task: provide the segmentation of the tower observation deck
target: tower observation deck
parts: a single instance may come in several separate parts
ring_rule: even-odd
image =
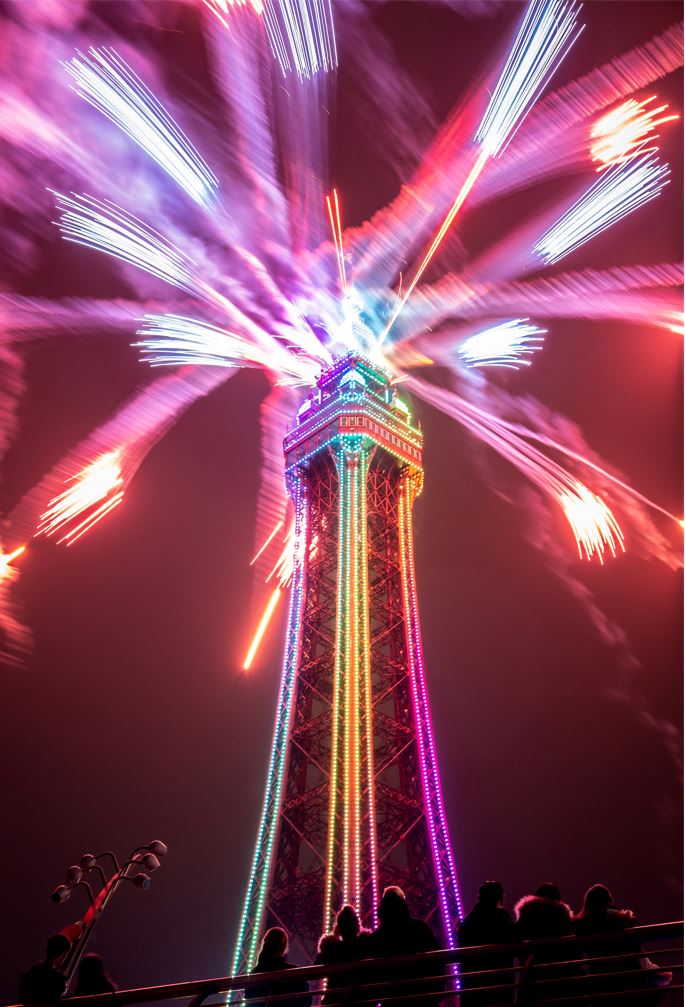
[[[309,961],[319,935],[330,927],[336,911],[345,903],[356,905],[366,926],[374,926],[374,911],[383,888],[394,883],[404,890],[413,913],[427,919],[447,948],[453,946],[455,924],[461,915],[457,881],[444,814],[424,674],[413,557],[412,505],[423,485],[422,435],[383,369],[351,353],[325,371],[298,412],[294,428],[285,437],[286,483],[295,508],[294,571],[274,736],[265,797],[233,965],[234,974],[252,969],[262,935],[269,926],[283,926],[289,933],[294,957]]]

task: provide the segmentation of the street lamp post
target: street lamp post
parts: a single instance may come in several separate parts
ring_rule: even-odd
[[[68,992],[76,969],[95,928],[106,907],[123,882],[128,882],[143,890],[148,889],[152,882],[149,874],[161,866],[160,860],[169,850],[161,840],[154,840],[133,850],[130,857],[121,865],[113,851],[104,851],[98,854],[83,854],[78,865],[73,865],[67,869],[65,882],[54,889],[51,896],[55,903],[60,904],[69,900],[73,891],[79,887],[84,888],[88,896],[89,906],[81,920],[67,927],[62,931],[71,939],[72,944],[63,969],[66,980],[66,991]],[[92,872],[99,876],[100,888],[96,895],[88,881],[83,876]],[[103,868],[102,860],[109,864],[109,873]],[[145,868],[134,873],[135,868]]]

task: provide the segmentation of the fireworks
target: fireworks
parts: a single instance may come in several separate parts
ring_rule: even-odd
[[[623,533],[613,514],[601,498],[594,494],[579,481],[559,494],[559,500],[575,537],[580,557],[590,559],[596,554],[602,564],[606,548],[615,556],[618,548],[625,552]]]
[[[528,357],[542,348],[546,331],[533,324],[527,319],[514,319],[492,327],[476,334],[464,341],[459,348],[459,355],[467,367],[507,367],[515,370],[522,366],[529,366],[531,361]]]
[[[91,48],[88,55],[79,52],[64,66],[74,81],[77,93],[111,120],[160,165],[195,202],[207,207],[214,202],[218,188],[218,180],[166,110],[138,76],[111,48]]]
[[[26,550],[26,545],[21,545],[9,553],[5,553],[0,550],[0,581],[11,576],[13,571],[12,566],[15,560],[19,558]]]
[[[278,371],[280,384],[310,384],[317,375],[317,363],[306,357],[283,350],[275,340],[270,340],[265,334],[259,343],[214,325],[183,316],[167,315],[148,315],[139,333],[142,338],[135,345],[141,349],[141,358],[152,366],[177,366],[181,364],[208,365],[235,368],[258,367]]]
[[[489,157],[499,155],[517,130],[536,99],[582,30],[575,22],[581,5],[569,0],[533,0],[528,9],[497,85],[476,135],[480,150],[437,233],[404,294],[400,297],[379,340],[383,342],[439,247],[478,179]]]
[[[243,670],[247,671],[251,666],[267,628],[275,610],[282,593],[281,587],[277,587],[270,596],[267,604],[256,630],[243,663]]]
[[[652,154],[645,154],[619,164],[603,173],[591,187],[536,243],[535,250],[547,265],[557,261],[641,206],[657,197],[668,181],[669,169]]]
[[[45,183],[100,195],[56,195],[63,238],[105,253],[123,270],[125,301],[80,298],[52,309],[28,296],[3,304],[2,331],[17,344],[17,364],[25,341],[95,324],[138,331],[136,346],[144,363],[173,370],[154,375],[31,488],[8,518],[10,542],[25,542],[35,533],[70,546],[117,507],[143,458],[187,408],[244,368],[259,368],[270,386],[261,409],[262,476],[253,567],[267,586],[243,666],[252,669],[283,595],[289,594],[286,646],[267,790],[239,939],[250,965],[270,910],[268,899],[284,803],[292,723],[299,727],[300,670],[314,635],[309,621],[315,580],[327,656],[313,655],[325,680],[330,748],[321,767],[331,794],[319,830],[325,927],[342,896],[366,908],[377,901],[387,836],[374,834],[384,766],[375,734],[378,626],[394,576],[392,623],[406,648],[403,717],[411,708],[417,727],[410,771],[426,813],[422,850],[436,867],[438,913],[448,937],[460,909],[437,772],[424,677],[413,562],[412,504],[422,478],[422,440],[396,390],[399,382],[462,427],[514,480],[508,499],[540,502],[571,530],[562,543],[571,557],[601,562],[624,551],[624,532],[643,551],[673,564],[672,550],[645,510],[657,507],[597,458],[576,426],[533,398],[524,376],[555,318],[620,319],[674,329],[681,321],[674,292],[681,268],[667,263],[548,276],[542,270],[660,193],[669,172],[652,150],[659,124],[673,118],[656,99],[625,100],[680,64],[680,34],[671,31],[537,102],[581,30],[576,0],[531,0],[492,91],[471,89],[390,207],[345,231],[339,190],[324,198],[336,170],[326,163],[329,75],[337,65],[332,0],[204,0],[206,56],[199,79],[212,89],[189,117],[158,99],[113,48],[78,52],[59,73],[69,111],[82,103],[68,94],[68,82],[96,111],[74,124],[56,99],[6,96],[0,134],[14,145],[7,169],[25,206],[36,178],[11,174],[26,150],[46,168]],[[524,219],[489,245],[487,226],[473,251],[465,241],[448,266],[455,272],[420,287],[458,217],[492,199],[582,168],[603,173],[572,207],[553,206],[544,226]],[[378,118],[383,153],[393,154],[387,138],[421,116],[408,87],[398,88],[390,56],[368,41],[368,79],[397,91],[397,108]],[[179,127],[196,121],[223,185]],[[281,449],[286,432],[293,524],[286,511]],[[357,18],[351,30],[363,31],[362,5],[338,4],[335,18]],[[393,568],[380,573],[390,522],[397,531]],[[373,482],[381,468],[392,476],[385,513],[371,512],[386,491]],[[0,573],[8,582],[22,547],[0,557]],[[494,366],[523,371],[506,382],[488,379]],[[178,188],[207,213],[182,214]],[[13,423],[20,379],[1,406]],[[535,541],[554,555],[543,514]],[[314,503],[313,458],[320,453],[325,462]],[[146,59],[165,46],[146,33]],[[169,285],[148,299],[149,275]],[[416,295],[390,340],[386,337],[414,291]],[[118,145],[104,116],[123,131]]]
[[[566,0],[535,0],[529,5],[505,66],[476,135],[476,139],[491,156],[499,156],[509,143],[537,98],[583,29],[577,22],[580,5]]]
[[[301,79],[311,78],[319,73],[331,71],[338,66],[331,0],[265,0],[264,13],[265,23],[272,51],[279,64],[284,75],[293,69]]]
[[[230,30],[230,11],[240,7],[249,7],[258,15],[263,17],[272,54],[284,76],[294,70],[300,80],[307,80],[319,74],[336,70],[338,62],[331,0],[204,0],[205,4],[225,27]]]
[[[59,104],[36,105],[10,88],[0,120],[0,136],[14,143],[13,154],[41,155],[53,177],[73,176],[76,192],[55,195],[62,237],[106,254],[125,268],[125,300],[80,298],[55,305],[28,297],[3,300],[2,331],[17,344],[77,328],[141,326],[135,343],[145,364],[179,370],[153,381],[52,468],[9,517],[14,541],[27,541],[36,530],[70,544],[119,504],[126,485],[149,449],[187,407],[244,367],[264,370],[288,416],[303,404],[294,389],[316,388],[320,372],[346,352],[361,353],[441,409],[512,464],[578,529],[595,526],[580,542],[608,544],[592,486],[579,494],[573,472],[555,463],[560,451],[575,470],[587,469],[589,450],[540,428],[534,400],[515,395],[517,425],[481,409],[489,385],[487,368],[527,368],[556,317],[624,320],[680,332],[683,318],[675,292],[682,268],[666,263],[526,279],[526,270],[555,262],[660,193],[669,172],[652,150],[659,125],[676,117],[657,98],[629,99],[630,89],[647,88],[682,62],[681,36],[672,29],[545,97],[541,94],[581,31],[576,0],[534,0],[529,4],[488,100],[471,96],[447,122],[427,157],[390,207],[357,228],[343,230],[340,192],[334,188],[325,199],[325,132],[315,117],[331,111],[324,103],[327,75],[338,64],[331,0],[205,0],[206,21],[224,26],[207,34],[210,75],[230,112],[227,127],[233,153],[225,176],[222,208],[217,177],[183,132],[170,102],[157,97],[111,46],[80,51],[65,63],[66,83],[132,140],[112,147],[110,128],[87,132],[92,116],[76,129]],[[561,170],[578,169],[578,156],[602,172],[592,187],[556,219],[531,250],[529,222],[471,261],[429,286],[420,283],[473,191],[479,205]],[[262,412],[269,478],[259,500],[271,499],[258,534],[278,542],[280,555],[269,555],[270,585],[286,591],[294,575],[296,543],[286,538],[282,480],[273,460],[285,430],[275,412]],[[415,372],[434,361],[457,377],[463,368],[480,368],[483,380],[458,382],[463,398],[437,401],[431,381],[411,383]],[[141,220],[128,203],[125,180],[132,164],[142,188],[156,194],[145,206],[165,209],[154,218]],[[195,215],[190,234],[167,194],[175,185],[209,213]],[[169,284],[152,302],[130,266]],[[394,294],[389,287],[419,249],[418,265]],[[263,67],[257,39],[265,31],[276,63]],[[117,201],[77,193],[82,189],[106,194],[109,170]],[[618,508],[633,491],[623,482],[612,484]],[[476,333],[456,344],[440,326]],[[565,132],[574,143],[545,146],[545,138]],[[387,335],[415,290],[414,300],[390,340]],[[343,392],[352,401],[359,389],[357,373]],[[630,505],[656,506],[634,493]],[[213,131],[207,120],[202,135],[210,145]],[[134,144],[149,157],[148,174]],[[64,474],[80,472],[64,489]],[[606,467],[594,470],[608,486]],[[225,149],[214,143],[212,161]],[[600,553],[582,545],[583,557]],[[31,172],[16,182],[30,186]],[[323,239],[328,222],[333,243]]]
[[[602,564],[607,547],[614,557],[619,547],[623,552],[623,533],[608,506],[563,466],[529,442],[529,432],[506,421],[448,390],[431,386],[417,378],[412,378],[410,384],[424,399],[454,418],[523,474],[551,500],[562,508],[578,544],[581,558],[592,559],[595,554]],[[577,456],[576,460],[597,468],[585,459]],[[550,441],[549,445],[560,451],[561,446]]]
[[[124,494],[122,487],[124,482],[121,467],[121,451],[112,451],[102,456],[69,481],[74,484],[50,501],[47,509],[41,516],[36,534],[51,537],[63,531],[57,541],[71,545],[122,502]]]
[[[256,14],[261,16],[264,11],[264,6],[262,0],[203,0],[205,5],[221,22],[226,28],[230,27],[228,18],[231,12],[237,8],[247,8],[251,10]]]
[[[340,212],[338,194],[335,188],[332,193],[333,197],[333,203],[330,196],[326,196],[326,201],[338,266],[342,296],[344,297],[348,294],[346,275]]]
[[[175,286],[192,293],[199,293],[193,278],[194,264],[185,254],[171,244],[158,233],[127,212],[108,201],[102,202],[90,196],[74,194],[70,196],[54,193],[61,214],[59,223],[60,231],[65,239],[108,254],[139,268]]]
[[[591,131],[590,136],[592,143],[590,150],[591,159],[598,164],[597,171],[601,171],[611,166],[623,163],[639,152],[645,153],[657,151],[657,147],[653,145],[658,136],[655,130],[658,125],[678,119],[676,114],[662,115],[668,108],[667,103],[655,108],[648,108],[656,99],[655,95],[640,102],[630,99],[615,108],[596,122]]]

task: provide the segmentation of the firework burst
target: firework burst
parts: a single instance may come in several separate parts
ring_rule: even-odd
[[[119,506],[128,483],[152,446],[186,408],[243,368],[260,368],[273,385],[262,411],[263,478],[258,511],[256,568],[262,588],[260,626],[244,664],[249,667],[296,566],[298,543],[289,535],[280,450],[287,421],[303,404],[300,386],[315,390],[319,374],[347,352],[361,353],[513,466],[569,523],[581,557],[603,559],[624,549],[624,512],[630,514],[625,542],[637,525],[649,541],[647,508],[658,507],[597,461],[582,440],[541,421],[539,403],[488,383],[488,368],[529,368],[558,317],[624,320],[663,330],[681,331],[680,265],[670,263],[527,277],[564,257],[661,195],[670,169],[656,154],[657,129],[678,117],[655,97],[637,101],[629,88],[646,88],[682,62],[682,46],[672,31],[546,96],[551,78],[582,30],[579,5],[569,0],[532,0],[502,61],[493,67],[488,88],[460,103],[395,201],[358,228],[344,228],[341,194],[325,178],[326,89],[339,62],[330,0],[205,0],[202,10],[216,86],[229,111],[230,159],[219,142],[207,162],[189,138],[210,137],[212,127],[198,113],[152,93],[146,59],[108,45],[89,48],[89,40],[61,63],[51,104],[8,91],[0,106],[0,131],[25,169],[13,181],[18,193],[59,185],[69,191],[54,194],[63,239],[104,254],[123,268],[127,288],[113,301],[83,298],[53,305],[26,297],[7,297],[2,305],[3,341],[20,350],[33,339],[99,326],[138,334],[134,346],[150,367],[177,369],[146,386],[42,479],[8,515],[9,541],[26,542],[35,534],[71,545]],[[457,273],[445,239],[471,207],[569,170],[581,174],[579,198],[549,211],[541,223],[525,221],[475,260],[466,253]],[[149,173],[135,185],[143,204],[126,203],[128,152],[143,150],[150,161]],[[18,572],[23,556],[17,549],[2,556],[3,573]],[[448,369],[454,391],[439,386],[431,364]],[[427,268],[438,269],[444,256],[445,275],[430,286],[423,281]],[[73,127],[85,102],[100,113]],[[28,169],[41,163],[41,188]],[[335,13],[344,28],[347,12],[342,4]]]

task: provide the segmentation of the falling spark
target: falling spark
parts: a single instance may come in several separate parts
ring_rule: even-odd
[[[331,0],[265,0],[264,16],[267,33],[272,51],[279,64],[284,75],[294,69],[300,79],[309,79],[321,72],[327,72],[337,68],[338,62]]]
[[[529,319],[514,319],[489,328],[470,337],[459,348],[459,355],[468,367],[505,367],[517,370],[521,366],[530,366],[531,360],[526,358],[542,348],[546,331],[531,323]]]
[[[604,172],[590,188],[539,240],[535,246],[535,250],[546,264],[556,262],[639,207],[657,197],[668,181],[669,167],[661,164],[653,154],[644,154],[617,165]]]
[[[63,65],[74,81],[77,93],[123,130],[139,146],[160,165],[195,202],[206,207],[214,202],[218,188],[218,180],[170,115],[144,83],[113,49],[103,48],[90,48],[88,56],[80,52]]]
[[[263,14],[264,8],[262,0],[203,0],[205,6],[219,19],[226,29],[230,27],[228,17],[236,8],[249,8],[256,14],[260,16]]]
[[[267,583],[275,576],[279,584],[279,587],[283,589],[290,585],[294,573],[296,548],[293,540],[294,534],[294,524],[290,529],[283,541],[283,548],[275,564],[265,579]]]
[[[124,494],[122,487],[124,482],[121,467],[121,453],[119,449],[103,455],[77,475],[69,480],[73,485],[50,501],[47,510],[41,515],[36,535],[45,534],[48,538],[68,528],[56,542],[65,542],[70,546],[114,508],[122,502]],[[82,520],[73,526],[73,521],[82,516]]]
[[[491,156],[499,156],[515,134],[536,100],[584,28],[576,23],[581,4],[565,0],[535,0],[528,8],[509,56],[476,135],[476,139]]]
[[[281,519],[274,528],[258,551],[250,562],[250,566],[253,566],[255,563],[268,547],[271,542],[280,529],[283,527],[284,522]]]
[[[680,118],[677,114],[662,115],[668,108],[667,103],[655,108],[646,107],[656,100],[656,94],[640,102],[630,98],[598,120],[591,130],[590,137],[593,141],[590,151],[591,159],[598,164],[597,171],[601,171],[613,165],[621,164],[639,152],[644,153],[655,152],[658,148],[653,145],[658,136],[655,130],[658,125]]]
[[[459,422],[482,442],[487,444],[562,508],[578,544],[581,558],[584,550],[588,560],[596,555],[603,564],[606,548],[615,558],[618,548],[624,551],[622,531],[609,508],[567,469],[526,440],[533,432],[519,430],[495,415],[471,403],[452,391],[434,386],[418,378],[410,378],[410,384],[422,398]]]
[[[326,196],[326,201],[338,266],[341,288],[343,297],[347,296],[347,282],[346,277],[340,214],[338,194],[334,187],[333,194],[333,204],[330,196]]]
[[[26,546],[24,545],[18,547],[9,553],[4,553],[0,550],[0,581],[12,575],[13,571],[11,566],[15,559],[19,558],[26,551]]]
[[[281,588],[277,586],[272,593],[258,625],[247,653],[243,663],[243,670],[247,671],[251,666],[276,607],[281,595]]]
[[[108,254],[143,270],[192,294],[199,294],[198,288],[193,278],[194,263],[185,254],[140,220],[109,201],[103,202],[87,195],[72,194],[68,196],[55,192],[56,204],[60,213],[59,228],[65,239]]]
[[[338,61],[331,0],[203,0],[206,6],[226,28],[230,29],[229,19],[231,11],[239,7],[251,7],[256,14],[263,16],[271,51],[284,76],[294,69],[301,81],[315,77],[318,73],[331,71],[337,68]]]
[[[539,95],[583,29],[575,23],[581,6],[573,0],[535,0],[529,6],[496,88],[475,137],[481,149],[435,237],[404,294],[397,303],[379,339],[383,343],[473,188],[490,156],[497,157],[509,142]]]
[[[409,285],[402,296],[398,298],[389,320],[379,338],[379,345],[384,342],[388,334],[443,240],[467,197],[478,178],[488,158],[488,150],[482,149],[456,197],[449,211]]]
[[[581,483],[577,481],[576,486],[559,494],[559,500],[575,537],[580,558],[584,556],[590,561],[595,554],[603,565],[605,549],[608,548],[612,555],[616,557],[617,547],[625,552],[623,532],[611,511],[602,500]]]

